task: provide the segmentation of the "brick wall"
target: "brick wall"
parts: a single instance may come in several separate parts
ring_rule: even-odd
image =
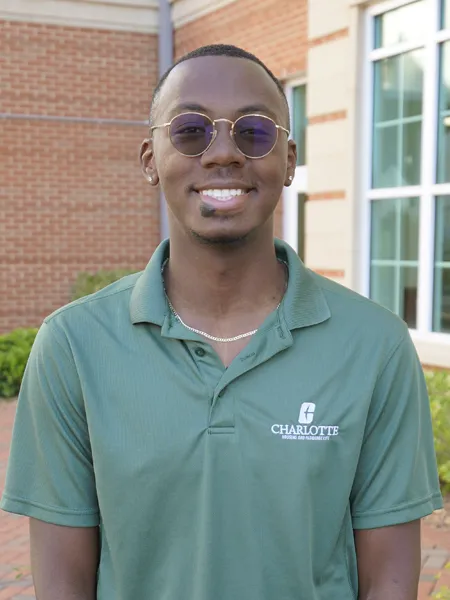
[[[280,79],[296,73],[305,73],[308,47],[307,30],[307,0],[268,0],[240,0],[185,25],[175,31],[175,56],[181,56],[199,46],[215,43],[230,43],[241,47],[257,55]]]
[[[94,123],[95,119],[110,119],[139,122],[146,121],[150,96],[157,79],[157,38],[153,35],[13,22],[0,22],[1,113],[12,113],[16,118],[0,118],[0,333],[21,326],[39,326],[44,316],[69,301],[71,287],[79,271],[123,267],[142,268],[159,241],[159,198],[149,188],[141,176],[137,159],[138,147],[147,130],[138,124]],[[281,78],[306,71],[307,39],[307,0],[285,0],[282,12],[276,0],[239,0],[180,28],[175,33],[175,55],[179,56],[200,45],[221,42],[237,44],[255,53]],[[281,203],[276,215],[276,234],[281,236]]]
[[[238,1],[183,26],[175,31],[175,55],[179,57],[199,46],[216,43],[230,43],[241,47],[255,54],[273,71],[276,76],[283,80],[293,75],[305,74],[307,66],[308,38],[308,0],[283,0],[281,8],[280,0],[238,0]],[[280,201],[275,217],[275,234],[280,237],[282,232],[282,205]]]
[[[73,117],[84,119],[111,119],[140,122],[146,120],[151,90],[157,79],[157,38],[151,35],[9,22],[0,22],[0,66],[2,74],[2,96],[0,111],[20,118],[0,118],[0,291],[0,333],[21,326],[38,326],[43,317],[69,300],[71,287],[79,271],[121,267],[142,268],[159,241],[159,200],[142,178],[137,158],[140,142],[146,135],[146,127],[138,125],[73,121]]]

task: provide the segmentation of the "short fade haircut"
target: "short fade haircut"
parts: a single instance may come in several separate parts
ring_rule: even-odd
[[[179,58],[163,75],[160,79],[153,93],[151,102],[150,113],[150,125],[153,125],[157,105],[161,90],[167,78],[174,68],[181,63],[194,58],[209,56],[225,56],[250,60],[262,67],[276,85],[283,101],[287,112],[287,125],[290,130],[290,114],[289,105],[282,85],[278,78],[271,71],[261,60],[251,53],[234,45],[218,44],[200,47]]]

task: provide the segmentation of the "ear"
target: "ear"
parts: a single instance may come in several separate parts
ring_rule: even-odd
[[[148,138],[143,141],[141,145],[139,158],[140,157],[141,170],[145,178],[151,185],[155,186],[159,184],[159,179],[155,164],[152,139]]]
[[[297,164],[297,149],[296,144],[294,140],[288,140],[288,155],[286,175],[285,180],[285,184],[284,182],[285,187],[289,187],[292,183],[295,176],[295,172]]]

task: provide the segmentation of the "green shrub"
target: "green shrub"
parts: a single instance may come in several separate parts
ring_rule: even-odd
[[[8,334],[0,336],[0,397],[9,398],[13,397],[17,395],[21,384],[26,364],[38,329],[18,329]]]
[[[436,453],[437,457],[440,478],[444,494],[450,492],[450,386],[450,373],[442,371],[428,371],[425,373],[430,399],[431,410],[433,421]]]
[[[93,274],[83,272],[79,274],[73,287],[72,300],[76,300],[80,298],[93,293],[120,279],[125,276],[136,272],[135,270],[123,269],[117,269],[119,270],[107,271],[103,270]]]

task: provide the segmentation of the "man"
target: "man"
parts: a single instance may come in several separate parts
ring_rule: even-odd
[[[218,45],[196,50],[174,66],[155,91],[151,115],[151,137],[141,145],[142,169],[151,186],[162,186],[169,206],[170,240],[160,244],[143,274],[132,275],[95,294],[63,308],[45,320],[32,351],[19,401],[3,509],[31,517],[32,566],[38,600],[355,600],[415,600],[420,566],[420,518],[441,506],[427,395],[421,368],[405,324],[383,308],[307,270],[289,246],[273,238],[273,215],[284,186],[290,186],[296,165],[296,148],[289,136],[289,111],[280,83],[258,59],[238,48]]]

